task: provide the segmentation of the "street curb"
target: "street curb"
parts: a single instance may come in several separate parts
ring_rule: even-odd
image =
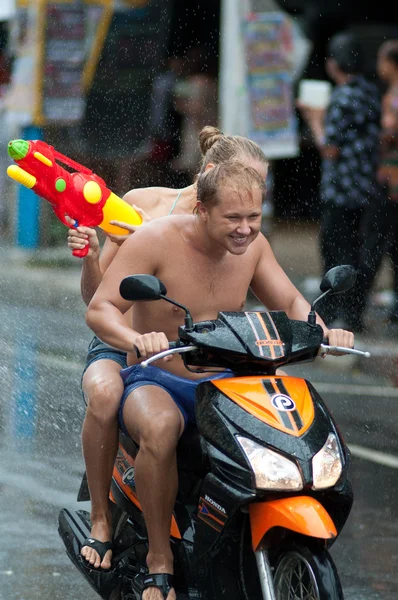
[[[38,259],[40,255],[29,253],[0,252],[0,281],[1,299],[4,303],[22,306],[67,310],[84,316],[85,306],[80,293],[80,266],[59,269],[37,266],[33,267],[27,266],[32,258]]]

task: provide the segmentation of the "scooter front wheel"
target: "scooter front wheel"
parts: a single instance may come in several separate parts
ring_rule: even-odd
[[[344,600],[343,592],[336,567],[328,551],[320,545],[314,544],[307,545],[295,542],[290,544],[284,544],[278,553],[276,560],[273,564],[274,568],[274,586],[276,600]]]

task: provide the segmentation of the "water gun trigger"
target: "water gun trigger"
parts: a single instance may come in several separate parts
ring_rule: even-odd
[[[53,207],[53,210],[58,219],[65,225],[69,228],[77,228],[79,225],[78,221],[73,217],[68,217],[74,220],[74,223],[72,224],[66,220],[66,216],[65,213]]]
[[[65,225],[69,228],[73,228],[77,229],[79,225],[78,221],[75,218],[73,224],[69,223],[66,219],[66,215],[61,211],[54,209],[54,212],[58,219]],[[72,251],[72,255],[79,258],[84,258],[88,253],[89,249],[89,245],[88,245],[84,248],[80,249],[76,249]],[[72,217],[68,217],[71,218],[72,220]]]

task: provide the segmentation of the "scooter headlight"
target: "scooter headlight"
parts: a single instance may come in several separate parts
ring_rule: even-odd
[[[313,480],[313,484],[312,489],[317,490],[331,487],[336,484],[342,473],[342,462],[338,443],[335,434],[331,433],[328,437],[326,442],[320,451],[312,458]]]
[[[290,460],[275,452],[245,437],[237,436],[237,439],[244,453],[252,468],[255,478],[255,484],[257,489],[264,489],[284,491],[302,490],[303,486],[303,482],[301,474],[296,464]]]

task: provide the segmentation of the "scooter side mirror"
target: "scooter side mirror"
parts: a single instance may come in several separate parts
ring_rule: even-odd
[[[321,282],[320,287],[322,294],[314,300],[311,306],[311,310],[308,316],[308,322],[311,326],[316,324],[316,319],[315,306],[321,299],[330,294],[337,294],[345,292],[351,289],[355,285],[357,277],[357,272],[353,266],[349,265],[341,265],[332,268],[325,274]]]
[[[129,276],[123,279],[120,285],[119,291],[123,299],[130,301],[152,301],[161,299],[167,294],[167,290],[164,284],[159,279],[154,276],[145,274],[138,274]]]
[[[123,299],[130,301],[153,301],[162,299],[184,310],[186,314],[184,324],[187,331],[193,331],[193,324],[192,317],[187,307],[170,298],[167,297],[167,291],[166,287],[161,280],[154,276],[145,274],[138,274],[129,276],[123,279],[119,288],[119,292]]]
[[[331,268],[324,276],[320,285],[320,289],[322,293],[328,292],[332,294],[337,294],[345,292],[353,288],[357,279],[357,271],[352,265],[341,265]]]

